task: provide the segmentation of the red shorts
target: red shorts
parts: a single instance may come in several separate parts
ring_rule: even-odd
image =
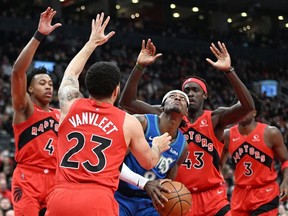
[[[278,211],[279,199],[279,194],[280,192],[278,182],[274,182],[261,187],[253,188],[248,186],[244,187],[236,185],[232,194],[231,203],[232,215],[243,216],[248,216],[253,214],[257,215],[266,216],[273,216],[277,215]]]
[[[23,167],[23,165],[18,165],[14,171],[12,179],[12,194],[13,196],[12,201],[14,210],[16,215],[34,216],[39,214],[40,209],[44,208],[46,205],[46,197],[51,191],[54,186],[55,182],[55,171],[50,171],[47,169],[43,169],[35,167]]]
[[[208,190],[200,192],[195,193],[191,193],[192,195],[192,205],[191,210],[187,216],[216,216],[214,215],[221,216],[231,216],[230,207],[226,192],[225,186],[221,184],[221,186]]]
[[[73,183],[69,184],[68,183],[55,186],[54,190],[49,194],[47,202],[47,210],[45,216],[107,216],[119,216],[119,207],[117,202],[114,198],[114,192],[110,189],[106,187],[86,183],[81,184]]]

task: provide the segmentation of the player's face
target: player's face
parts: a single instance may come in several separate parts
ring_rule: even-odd
[[[49,75],[45,74],[39,74],[35,75],[31,83],[31,85],[29,88],[29,90],[30,94],[42,103],[44,104],[49,103],[50,103],[51,100],[53,95],[53,83]]]
[[[188,82],[184,87],[184,91],[187,95],[189,99],[189,110],[197,110],[201,108],[202,108],[204,101],[207,97],[207,96],[204,92],[202,88],[201,88],[199,84],[192,82]]]
[[[186,99],[184,95],[180,93],[170,93],[165,102],[164,111],[167,112],[173,112],[182,113],[184,116],[187,112],[187,103]]]

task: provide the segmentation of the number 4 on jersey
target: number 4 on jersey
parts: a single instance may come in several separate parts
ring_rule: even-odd
[[[54,151],[54,146],[52,145],[53,141],[54,140],[50,138],[44,148],[44,150],[49,152],[49,155],[52,155]]]

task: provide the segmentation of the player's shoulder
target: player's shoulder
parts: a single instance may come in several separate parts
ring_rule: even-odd
[[[266,125],[265,130],[265,132],[266,134],[275,135],[281,134],[281,132],[276,126]]]
[[[128,113],[125,113],[124,124],[126,124],[132,126],[136,124],[139,124],[138,116],[137,118],[136,115],[132,115]]]

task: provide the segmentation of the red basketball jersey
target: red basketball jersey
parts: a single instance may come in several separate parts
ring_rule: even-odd
[[[233,166],[235,170],[235,183],[238,185],[247,186],[247,185],[260,187],[259,186],[267,184],[276,180],[277,174],[274,168],[274,155],[272,150],[265,144],[264,139],[264,132],[267,125],[262,123],[257,123],[256,127],[249,135],[245,136],[241,135],[238,130],[238,126],[233,126],[230,130],[229,152],[232,158]]]
[[[186,125],[182,130],[188,143],[188,153],[186,158],[182,165],[179,167],[178,174],[176,180],[184,183],[187,188],[192,192],[197,192],[209,189],[218,186],[225,181],[224,180],[220,172],[219,167],[219,163],[223,148],[224,144],[219,141],[215,136],[213,128],[211,115],[212,111],[208,111],[206,110],[194,123],[190,123],[186,115],[184,118]]]
[[[13,124],[14,133],[15,141],[15,159],[19,165],[26,165],[45,169],[54,170],[56,169],[57,138],[58,129],[59,125],[60,111],[57,109],[49,108],[50,112],[45,111],[36,105],[34,103],[34,111],[32,115],[26,121],[19,124]]]
[[[90,99],[79,99],[74,102],[65,118],[59,128],[59,145],[58,147],[59,165],[58,175],[56,177],[59,183],[95,183],[109,188],[115,191],[118,186],[120,172],[119,169],[124,159],[127,149],[127,147],[123,132],[123,124],[126,113],[111,104],[100,102]]]

